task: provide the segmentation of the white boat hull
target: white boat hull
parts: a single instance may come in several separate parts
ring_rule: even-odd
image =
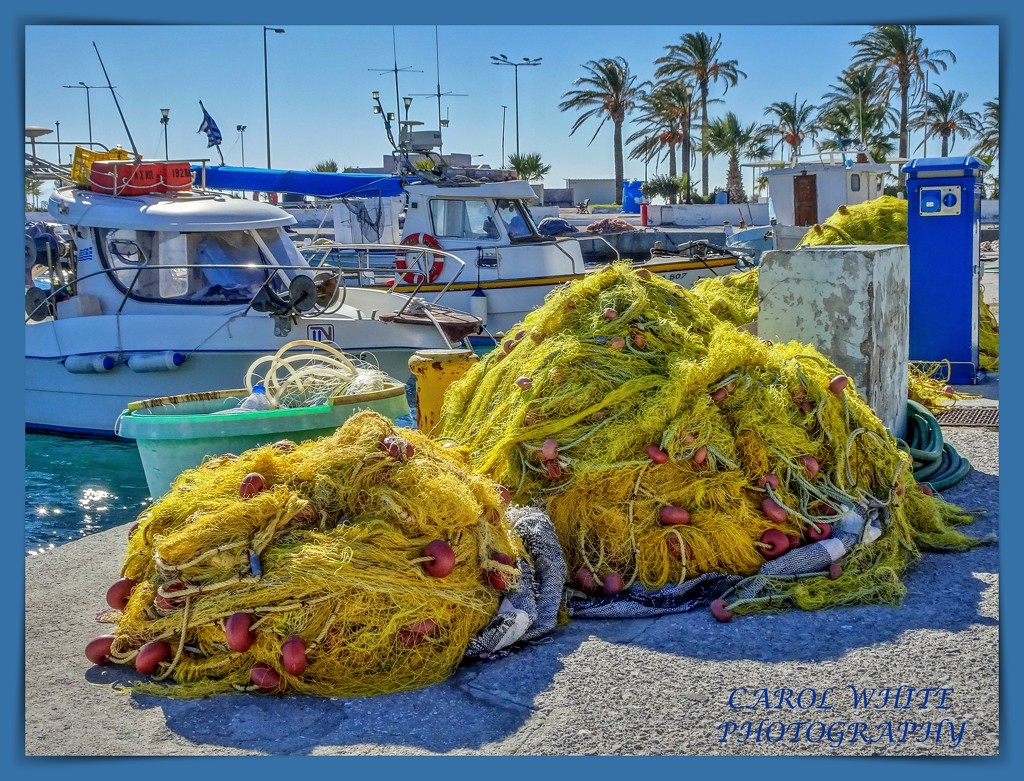
[[[301,322],[286,335],[276,335],[271,317],[240,317],[225,324],[223,317],[183,316],[178,315],[133,317],[124,315],[76,318],[32,324],[26,327],[26,429],[97,435],[113,435],[118,416],[133,401],[170,395],[244,387],[249,367],[260,358],[271,355],[290,342],[300,339],[319,340],[335,326],[333,343],[348,354],[376,363],[383,371],[402,382],[409,378],[408,359],[418,349],[440,349],[448,346],[434,327],[385,325],[373,320],[335,322],[313,319]],[[153,371],[137,371],[130,367],[130,356],[177,352],[186,357],[180,366]],[[117,363],[108,371],[69,371],[67,358],[74,355],[80,364],[105,355],[113,356]]]

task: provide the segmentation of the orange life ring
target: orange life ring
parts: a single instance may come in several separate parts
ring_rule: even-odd
[[[423,246],[435,249],[443,249],[435,237],[427,233],[413,233],[402,239],[401,244],[408,246]],[[428,282],[432,283],[437,280],[444,268],[444,255],[434,254],[428,273]],[[401,276],[402,281],[407,284],[420,284],[422,274],[416,273],[408,273]],[[401,269],[408,268],[405,254],[399,254],[396,260],[396,268]]]

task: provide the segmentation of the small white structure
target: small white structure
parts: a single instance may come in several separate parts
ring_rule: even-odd
[[[840,205],[854,205],[883,195],[884,175],[892,170],[889,163],[856,162],[848,157],[844,160],[839,157],[839,153],[832,153],[811,161],[798,161],[792,165],[767,171],[770,201],[777,224],[785,226],[807,227],[823,222],[835,212]]]

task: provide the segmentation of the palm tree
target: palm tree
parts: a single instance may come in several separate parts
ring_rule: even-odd
[[[717,60],[721,44],[721,34],[713,41],[705,32],[682,34],[680,43],[666,46],[666,54],[656,60],[655,64],[659,66],[655,72],[657,78],[675,77],[693,81],[697,87],[701,112],[701,136],[705,135],[709,124],[707,108],[709,100],[709,84],[721,80],[724,85],[724,92],[737,84],[740,77],[746,77],[745,73],[737,68],[738,60]],[[709,163],[709,154],[705,153],[702,157],[702,195],[706,197],[708,193]]]
[[[806,101],[797,104],[798,97],[794,95],[794,102],[780,101],[773,103],[765,109],[765,116],[775,118],[765,128],[769,133],[780,133],[780,139],[771,150],[773,151],[784,143],[791,147],[793,160],[798,158],[803,141],[809,137],[813,139],[818,130],[813,118],[817,108]]]
[[[642,113],[635,121],[640,128],[627,139],[628,144],[635,144],[629,154],[629,159],[643,159],[646,163],[666,153],[669,166],[668,177],[677,179],[677,170],[675,152],[677,146],[681,147],[683,159],[689,171],[692,154],[692,142],[691,121],[697,105],[692,86],[678,79],[658,84],[644,83],[645,92],[639,103]],[[690,203],[689,175],[687,174],[686,203]],[[676,203],[676,194],[671,193],[670,203]]]
[[[968,97],[967,93],[954,90],[945,90],[936,84],[936,92],[926,92],[924,105],[918,114],[914,116],[910,123],[911,127],[924,130],[925,138],[929,135],[938,135],[941,139],[941,157],[947,157],[957,137],[965,139],[978,132],[982,120],[978,113],[965,111],[963,106]]]
[[[998,97],[991,101],[987,101],[984,105],[984,112],[981,118],[980,125],[978,130],[979,140],[970,150],[970,154],[987,157],[992,161],[998,158],[999,148],[999,122],[1000,116],[999,99]]]
[[[29,177],[25,177],[26,208],[38,209],[38,199],[42,192],[42,182],[36,179]]]
[[[541,180],[551,169],[550,165],[543,164],[539,153],[531,153],[517,154],[513,153],[508,156],[508,167],[516,172],[518,178],[530,182]]]
[[[898,116],[888,103],[886,95],[886,83],[884,75],[874,66],[862,67],[849,66],[840,76],[837,83],[831,85],[831,90],[822,96],[823,103],[818,116],[818,123],[822,128],[862,142],[870,150],[874,160],[882,160],[893,152],[891,140],[896,134],[888,132],[891,125],[894,129],[898,123]],[[882,153],[882,149],[889,149],[888,153]],[[867,162],[865,158],[858,162]]]
[[[888,130],[887,115],[890,111],[887,105],[881,104],[859,109],[856,105],[837,103],[829,107],[823,107],[816,122],[821,131],[829,133],[833,136],[819,144],[819,149],[846,149],[845,144],[841,146],[840,141],[858,140],[864,147],[863,153],[858,147],[857,162],[868,162],[867,154],[873,161],[883,162],[896,151],[896,130]]]
[[[559,109],[564,112],[571,109],[583,111],[571,127],[570,136],[592,117],[601,119],[588,145],[595,139],[607,120],[612,121],[614,132],[613,137],[616,204],[621,204],[623,181],[623,149],[622,128],[627,114],[633,110],[644,94],[642,88],[635,84],[637,76],[630,73],[629,66],[624,58],[616,57],[590,61],[583,65],[586,75],[575,80],[574,84],[579,88],[563,93]]]
[[[739,160],[741,156],[753,159],[763,159],[770,154],[770,149],[766,141],[767,131],[764,126],[757,123],[743,126],[733,112],[728,112],[724,118],[717,119],[710,123],[707,131],[702,138],[701,151],[711,154],[728,156],[727,186],[730,202],[743,204],[747,199],[743,186]]]
[[[339,169],[337,163],[333,159],[330,159],[319,162],[313,167],[310,170],[314,172],[338,172]]]
[[[923,45],[923,40],[917,36],[916,25],[875,25],[872,30],[851,44],[857,49],[852,62],[853,67],[877,66],[884,75],[888,97],[895,91],[899,96],[899,158],[906,158],[908,154],[910,103],[911,96],[919,97],[923,89],[926,69],[936,74],[948,67],[946,58],[955,64],[956,58],[952,51],[945,49],[931,51]]]

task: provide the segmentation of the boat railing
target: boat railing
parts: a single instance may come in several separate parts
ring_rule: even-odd
[[[462,274],[467,263],[455,253],[438,248],[415,244],[359,243],[340,243],[320,238],[309,245],[297,247],[311,267],[318,269],[335,268],[339,270],[345,283],[363,287],[385,288],[390,292],[401,292],[411,299],[417,296],[426,285],[432,285],[431,269],[439,258],[446,264],[451,261],[457,270],[440,288],[430,303],[437,304]]]
[[[556,237],[556,248],[559,242],[574,241],[578,242],[589,241],[598,241],[603,242],[614,254],[616,262],[622,259],[621,254],[616,246],[605,238],[602,234],[596,234],[578,235],[572,235],[561,237]],[[568,255],[562,247],[557,247],[564,253]]]
[[[205,264],[185,263],[150,266],[143,264],[134,268],[104,268],[82,275],[74,273],[63,279],[51,276],[49,292],[33,286],[26,290],[26,323],[59,317],[56,304],[80,294],[82,282],[97,277],[116,279],[115,289],[123,289],[116,313],[120,315],[130,300],[173,305],[204,305],[215,303],[224,306],[242,306],[243,301],[212,301],[209,295],[196,292],[178,297],[151,297],[139,295],[136,291],[142,275],[146,273],[214,269],[266,272],[266,279],[244,305],[243,315],[251,309],[276,316],[317,315],[336,313],[346,302],[349,284],[353,281],[346,268],[329,265],[311,266],[265,263],[244,265],[232,264]],[[412,305],[417,292],[422,287],[422,283],[412,286],[411,291],[399,290],[393,285],[387,286],[384,292],[396,296],[396,314],[401,315]],[[333,245],[343,249],[365,252],[381,245]],[[402,274],[417,273],[422,266],[421,258],[414,258]],[[406,251],[411,255],[426,255],[418,247],[382,245]],[[432,253],[443,254],[459,264],[459,274],[464,264],[460,259],[442,251],[423,248]],[[449,282],[430,304],[436,304],[451,283]],[[423,300],[419,299],[416,306],[422,306]]]

